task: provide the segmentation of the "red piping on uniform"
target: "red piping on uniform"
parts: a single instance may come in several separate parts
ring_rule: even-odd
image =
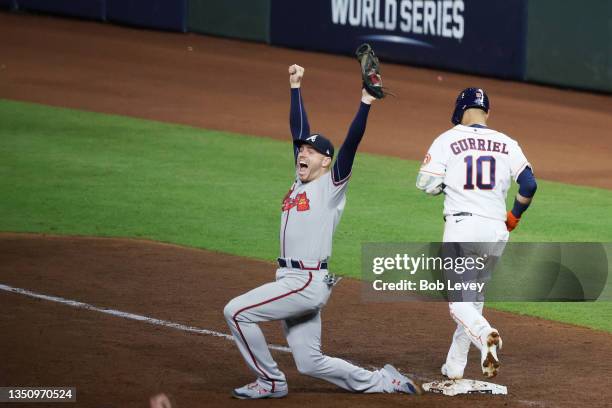
[[[309,273],[308,280],[304,286],[300,288],[268,300],[249,306],[243,308],[236,312],[232,318],[245,345],[254,363],[257,368],[264,376],[267,380],[271,381],[272,385],[271,393],[275,391],[275,381],[269,378],[263,370],[259,366],[255,358],[241,329],[237,320],[238,315],[246,310],[269,303],[299,292],[305,289],[309,286],[312,281],[313,276],[311,271]]]
[[[478,336],[475,335],[466,324],[453,313],[451,308],[450,312],[451,316],[458,321],[460,325],[462,325],[471,337],[479,341],[481,345],[483,344],[482,339]],[[451,304],[455,302],[449,302],[449,305],[453,305]]]
[[[285,243],[286,231],[288,223],[289,214],[291,209],[287,209],[287,214],[285,222],[285,226],[283,230],[282,247],[283,245],[282,253],[282,257],[285,257]]]
[[[289,213],[291,209],[292,208],[287,209],[287,216],[285,222],[285,226],[283,230],[282,245],[282,252],[281,257],[285,257],[285,242],[286,230],[288,222],[289,214]],[[291,188],[289,192],[287,193],[286,198],[290,198],[290,196],[293,192],[295,187],[295,183],[294,183]]]
[[[302,270],[320,270],[321,261],[318,262],[316,267],[312,268],[304,266],[303,262],[301,261],[302,260],[298,261]]]

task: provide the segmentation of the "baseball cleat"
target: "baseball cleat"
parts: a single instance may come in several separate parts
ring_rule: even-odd
[[[232,392],[232,397],[239,399],[253,399],[276,398],[281,398],[285,397],[288,393],[288,387],[285,385],[284,387],[280,387],[276,385],[274,391],[268,386],[265,386],[256,381],[242,387],[234,389]]]
[[[502,340],[498,332],[492,331],[487,337],[486,345],[482,348],[481,353],[481,357],[482,369],[484,376],[488,378],[492,378],[496,376],[499,368],[500,364],[497,354],[497,349],[501,350],[502,346]]]
[[[445,363],[441,368],[441,372],[443,376],[447,377],[448,379],[455,380],[462,379],[463,377],[463,370],[458,370],[451,368]]]
[[[396,368],[389,364],[387,364],[382,368],[383,377],[387,382],[388,388],[393,390],[391,392],[417,395],[421,395],[423,392],[420,382],[414,378],[409,377],[400,373]]]

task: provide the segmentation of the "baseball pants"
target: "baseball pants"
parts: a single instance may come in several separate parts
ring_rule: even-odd
[[[390,392],[386,390],[381,370],[369,371],[340,359],[327,356],[321,352],[321,310],[330,296],[332,289],[324,280],[327,270],[304,271],[287,268],[279,268],[276,274],[276,281],[265,284],[231,300],[224,309],[224,314],[241,353],[247,364],[257,376],[259,382],[272,388],[285,385],[287,379],[272,357],[263,334],[257,323],[269,321],[281,320],[286,338],[294,358],[297,368],[300,373],[328,381],[346,390],[367,393]]]
[[[467,362],[470,345],[473,344],[480,350],[486,343],[487,336],[493,329],[487,320],[483,317],[484,293],[463,301],[449,302],[449,310],[451,316],[457,325],[447,356],[446,363],[448,368],[455,372],[464,370]],[[501,221],[475,215],[471,216],[447,216],[444,231],[443,242],[470,243],[465,245],[474,253],[500,258],[509,236],[505,223]]]

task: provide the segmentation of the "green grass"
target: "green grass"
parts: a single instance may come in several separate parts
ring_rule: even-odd
[[[0,100],[0,230],[85,235],[139,237],[197,247],[272,261],[277,256],[281,200],[291,184],[293,172],[290,143],[123,117]],[[350,276],[360,276],[361,242],[420,241],[440,241],[442,233],[441,199],[425,196],[413,187],[418,162],[360,153],[356,161],[344,216],[335,236],[332,270]],[[537,198],[512,238],[516,241],[612,241],[612,191],[540,181]],[[495,304],[499,308],[612,331],[612,301],[586,304],[511,303]]]

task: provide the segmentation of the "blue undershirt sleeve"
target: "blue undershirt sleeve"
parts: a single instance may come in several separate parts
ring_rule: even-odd
[[[350,176],[355,156],[359,145],[365,132],[368,115],[371,106],[362,102],[356,115],[349,128],[347,136],[338,153],[338,155],[332,169],[332,177],[335,184],[344,182]]]

